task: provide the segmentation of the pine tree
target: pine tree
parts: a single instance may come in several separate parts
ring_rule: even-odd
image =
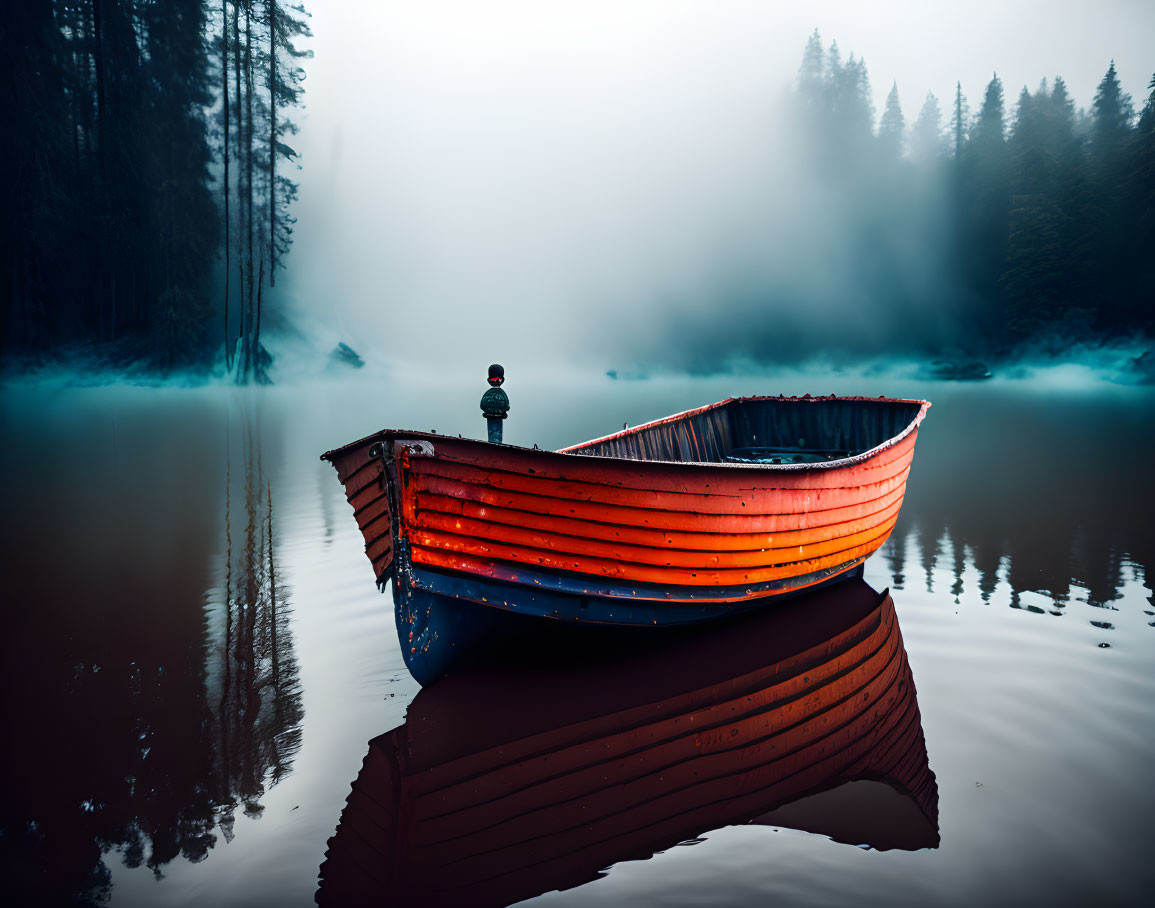
[[[1063,297],[1061,213],[1054,199],[1057,180],[1057,163],[1048,145],[1050,96],[1044,83],[1033,97],[1025,86],[1021,91],[1017,104],[1017,114],[1009,141],[1009,188],[1011,202],[1006,266],[1000,278],[1000,285],[1005,301],[1004,320],[1009,339],[1015,344],[1040,335],[1059,318]]]
[[[254,183],[254,93],[253,26],[254,0],[245,0],[244,11],[245,32],[244,57],[242,68],[245,105],[244,153],[242,159],[245,175],[244,193],[246,250],[245,271],[248,277],[247,286],[242,297],[246,329],[242,337],[242,347],[243,353],[241,379],[246,382],[251,380],[254,367],[255,350],[254,345],[255,291],[257,284],[255,272],[254,249],[255,230],[254,205],[255,190]]]
[[[69,131],[69,107],[66,93],[68,48],[53,18],[52,4],[46,0],[28,0],[6,9],[4,26],[0,31],[0,53],[8,74],[3,111],[7,129],[0,145],[0,164],[6,177],[6,191],[0,194],[0,265],[0,349],[13,348],[20,352],[41,350],[50,345],[53,334],[66,332],[74,318],[67,299],[59,299],[53,286],[63,278],[53,260],[69,242],[66,226],[76,222],[77,214],[69,200],[83,171]]]
[[[3,344],[47,356],[60,344],[89,344],[108,358],[141,360],[167,368],[201,354],[205,313],[212,310],[204,281],[218,229],[209,191],[207,128],[202,110],[209,103],[202,0],[176,0],[163,4],[132,0],[30,0],[7,8],[0,57],[11,65],[4,124],[19,140],[5,143],[4,172],[14,180],[5,198],[2,258],[13,261],[3,280]]]
[[[826,81],[828,86],[832,86],[836,84],[841,77],[842,66],[840,50],[836,40],[832,42],[826,56]]]
[[[245,144],[245,123],[241,76],[242,68],[241,12],[243,0],[233,0],[232,16],[233,78],[233,91],[236,126],[234,130],[234,159],[237,165],[237,191],[236,195],[237,213],[236,219],[238,286],[238,328],[235,341],[231,338],[227,346],[238,347],[245,334],[245,263],[241,238],[244,234],[243,175],[243,165]]]
[[[278,162],[295,162],[297,154],[283,139],[298,130],[290,113],[301,102],[304,74],[299,61],[311,57],[311,51],[298,48],[296,40],[311,36],[303,6],[283,4],[280,0],[234,0],[231,27],[226,25],[225,43],[232,45],[232,57],[223,57],[232,69],[231,109],[234,114],[229,145],[229,130],[225,131],[226,154],[236,162],[236,204],[237,274],[239,303],[235,331],[226,318],[226,365],[239,383],[267,382],[267,366],[271,360],[261,341],[267,274],[269,287],[275,287],[275,275],[291,242],[294,220],[289,209],[297,194],[297,184],[278,169]],[[231,363],[228,351],[235,347],[236,363]]]
[[[1078,314],[1087,322],[1095,304],[1097,279],[1093,260],[1097,239],[1099,211],[1089,160],[1086,136],[1089,131],[1089,123],[1080,129],[1079,116],[1061,78],[1056,76],[1051,93],[1048,126],[1049,134],[1048,145],[1057,160],[1058,176],[1054,190],[1056,203],[1062,215],[1061,227],[1062,249],[1062,280],[1065,311]]]
[[[281,113],[299,105],[303,90],[304,72],[297,62],[312,57],[312,50],[298,48],[296,41],[312,36],[306,20],[308,14],[302,5],[285,6],[276,0],[267,0],[268,34],[268,72],[269,112],[268,157],[269,173],[267,190],[269,266],[270,286],[275,286],[276,271],[291,243],[293,219],[287,210],[297,195],[297,183],[275,171],[278,157],[288,162],[296,162],[297,152],[282,140],[288,135],[297,134],[296,122]]]
[[[985,90],[983,103],[968,140],[963,147],[959,175],[957,204],[961,216],[959,262],[964,281],[980,302],[973,310],[979,332],[1001,344],[1007,340],[1004,333],[1006,314],[1003,310],[999,279],[1003,272],[1007,248],[1009,199],[1003,94],[1001,82],[995,74]]]
[[[1074,104],[1067,89],[1065,81],[1056,75],[1049,99],[1049,144],[1060,157],[1068,151],[1075,138],[1075,115]]]
[[[821,105],[826,75],[824,50],[817,27],[807,41],[797,78],[798,93],[805,105],[812,108]]]
[[[9,11],[0,35],[0,58],[9,62],[9,88],[3,122],[21,141],[0,143],[0,162],[14,187],[0,199],[0,268],[0,347],[9,352],[49,354],[55,344],[88,344],[113,361],[139,360],[167,369],[205,361],[223,322],[228,360],[239,336],[249,340],[261,323],[261,277],[281,265],[291,231],[295,184],[278,171],[278,163],[296,155],[281,140],[293,131],[291,108],[299,102],[302,76],[294,37],[308,35],[302,8],[261,0],[25,0]],[[210,294],[209,275],[216,252],[224,251],[224,291]],[[206,110],[221,118],[212,144]],[[212,152],[218,153],[220,190],[213,186]]]
[[[843,78],[843,67],[840,50],[837,41],[832,41],[825,58],[825,78],[823,111],[825,116],[823,125],[828,134],[826,139],[833,142],[833,132],[838,122],[839,101],[838,94]]]
[[[840,80],[836,85],[837,115],[844,126],[847,136],[856,142],[862,142],[873,136],[873,106],[871,100],[869,77],[864,59],[856,59],[853,53],[841,69]]]
[[[222,210],[224,231],[223,240],[224,264],[223,295],[224,348],[226,369],[232,371],[232,347],[229,329],[229,305],[231,274],[230,189],[230,130],[231,126],[229,88],[229,18],[226,0],[221,0],[221,57],[222,141],[223,175],[222,180],[223,202]]]
[[[983,104],[974,126],[973,139],[976,147],[992,152],[1003,145],[1006,137],[1005,114],[1002,84],[996,73],[986,88]]]
[[[217,247],[217,211],[208,188],[210,155],[204,112],[210,101],[207,47],[204,43],[205,9],[202,0],[169,0],[165,3],[143,6],[138,20],[145,36],[142,75],[161,101],[150,107],[141,123],[144,182],[154,190],[150,205],[141,212],[140,229],[156,270],[151,287],[157,297],[149,327],[154,359],[168,369],[185,362],[188,350],[204,346],[213,309],[205,294],[205,279]]]
[[[961,90],[961,82],[957,82],[956,87],[956,93],[952,111],[951,130],[953,137],[953,150],[956,161],[961,160],[963,150],[967,135],[969,111],[966,99]]]
[[[1147,85],[1149,91],[1135,132],[1131,171],[1129,197],[1132,201],[1131,220],[1135,227],[1137,275],[1135,283],[1135,294],[1139,304],[1134,328],[1145,333],[1148,338],[1155,337],[1155,313],[1149,302],[1155,295],[1155,74]],[[1148,301],[1146,307],[1142,303],[1143,299]]]
[[[880,122],[878,137],[884,156],[888,159],[896,159],[902,156],[905,134],[905,122],[900,103],[896,81],[894,81],[886,100],[885,109]]]
[[[1096,156],[1105,162],[1105,167],[1114,162],[1129,134],[1133,115],[1133,109],[1130,95],[1122,92],[1113,60],[1098,87],[1093,104],[1093,122],[1092,147]]]
[[[918,163],[926,164],[937,160],[943,153],[941,114],[938,101],[933,93],[928,93],[911,133],[911,158]]]
[[[1139,317],[1135,307],[1145,304],[1132,298],[1131,265],[1140,255],[1129,213],[1133,210],[1133,203],[1128,199],[1129,179],[1132,170],[1129,159],[1133,113],[1131,98],[1121,90],[1113,60],[1100,83],[1093,102],[1090,144],[1091,170],[1095,182],[1096,212],[1091,218],[1098,230],[1092,256],[1094,263],[1094,288],[1098,295],[1099,329],[1109,333],[1121,331]]]
[[[1042,87],[1039,95],[1032,96],[1024,85],[1017,101],[1015,121],[1009,139],[1009,157],[1012,192],[1021,194],[1041,191],[1053,178],[1054,160],[1048,147],[1047,108],[1048,95]]]

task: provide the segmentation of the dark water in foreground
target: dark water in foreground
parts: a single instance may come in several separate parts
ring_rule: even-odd
[[[410,741],[408,759],[450,763],[483,746],[514,750],[560,715],[588,730],[638,697],[665,704],[706,691],[708,706],[739,669],[764,669],[785,656],[775,627],[749,632],[742,658],[691,640],[679,651],[561,663],[535,654],[516,679],[422,693],[402,666],[389,596],[377,593],[350,510],[320,451],[387,425],[481,435],[477,381],[420,387],[359,377],[359,381],[247,392],[224,389],[4,389],[0,394],[3,591],[0,903],[110,902],[114,905],[307,905],[315,899],[319,865],[373,739]],[[862,782],[839,806],[800,800],[854,769],[826,767],[783,793],[779,809],[752,788],[725,792],[725,811],[659,810],[672,797],[669,783],[608,794],[635,808],[691,817],[668,826],[674,839],[597,835],[568,849],[590,848],[594,866],[531,878],[535,843],[560,829],[529,786],[521,812],[536,817],[532,840],[489,833],[495,846],[470,871],[512,874],[512,893],[548,904],[1147,904],[1155,880],[1155,631],[1152,449],[1155,394],[1112,386],[1049,388],[1038,382],[962,385],[785,378],[532,384],[510,376],[510,442],[554,447],[740,393],[882,393],[931,398],[902,514],[891,541],[867,564],[866,580],[876,591],[890,587],[920,717],[902,744],[935,780],[885,809]],[[761,772],[766,757],[735,750],[743,773]],[[888,737],[865,720],[875,767]],[[562,792],[577,784],[576,765],[550,776]],[[615,729],[598,726],[587,739],[608,749]],[[696,764],[686,755],[668,762],[674,775]],[[381,890],[380,904],[404,904],[400,891]],[[766,658],[747,642],[766,634]]]

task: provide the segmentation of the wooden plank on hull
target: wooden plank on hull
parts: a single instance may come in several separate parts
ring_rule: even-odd
[[[840,551],[763,568],[694,570],[674,567],[661,567],[587,556],[573,556],[537,550],[531,551],[501,544],[464,540],[455,548],[447,550],[424,544],[422,537],[409,539],[413,563],[510,580],[515,583],[517,566],[522,563],[563,571],[649,583],[699,587],[750,584],[790,578],[859,559],[871,553],[881,545],[893,526],[891,519],[871,539]]]
[[[558,534],[540,534],[530,530],[421,512],[420,525],[411,529],[411,545],[463,552],[523,562],[540,561],[545,554],[556,559],[593,560],[600,564],[616,563],[690,569],[701,571],[728,569],[758,569],[801,562],[818,557],[848,551],[873,540],[893,526],[894,516],[889,516],[859,531],[828,539],[789,547],[768,547],[752,551],[710,551],[644,547]]]
[[[647,507],[603,503],[502,490],[484,485],[419,474],[407,477],[402,497],[403,507],[416,507],[416,495],[424,490],[434,494],[550,516],[573,517],[602,523],[691,531],[716,527],[721,532],[734,531],[759,532],[774,527],[776,519],[784,515],[811,513],[846,507],[863,509],[856,516],[870,512],[870,503],[906,486],[907,470],[879,483],[864,484],[856,487],[799,492],[783,490],[768,492],[737,502],[709,500],[700,503],[701,510],[687,510],[663,506],[663,501],[655,496]],[[739,525],[727,525],[727,518],[737,519]]]
[[[694,533],[643,528],[548,516],[490,506],[484,508],[476,503],[444,496],[418,494],[414,532],[427,528],[487,539],[520,540],[534,547],[572,551],[577,542],[586,541],[598,544],[648,548],[654,552],[741,553],[749,554],[821,543],[870,529],[897,515],[902,503],[902,490],[879,500],[887,503],[876,511],[854,519],[845,519],[825,526],[771,533]],[[656,563],[666,563],[655,553]]]

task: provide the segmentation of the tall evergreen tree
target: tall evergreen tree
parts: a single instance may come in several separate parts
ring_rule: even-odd
[[[204,281],[217,239],[217,221],[209,189],[207,126],[202,112],[209,101],[203,3],[191,0],[161,4],[139,0],[32,0],[17,5],[5,21],[3,58],[17,63],[9,94],[18,99],[4,123],[22,138],[5,173],[16,177],[4,226],[15,262],[4,290],[5,346],[50,357],[64,344],[100,345],[106,355],[172,368],[203,354],[205,319],[213,309]]]
[[[963,148],[967,137],[969,110],[966,99],[961,88],[961,82],[957,82],[956,87],[956,92],[952,108],[951,130],[953,139],[953,153],[956,160],[961,160]]]
[[[1099,327],[1105,331],[1117,330],[1122,326],[1132,323],[1139,317],[1135,307],[1140,303],[1133,299],[1129,264],[1140,254],[1135,247],[1136,237],[1128,215],[1133,206],[1127,198],[1131,168],[1129,157],[1133,109],[1130,96],[1123,92],[1112,60],[1094,96],[1090,146],[1091,170],[1095,184],[1096,210],[1092,218],[1097,229],[1092,255],[1095,263],[1094,286],[1098,293]]]
[[[297,152],[283,140],[288,135],[296,134],[298,125],[285,113],[299,105],[303,90],[304,72],[298,62],[313,56],[311,50],[299,48],[297,41],[311,36],[304,7],[300,4],[286,5],[278,0],[266,0],[268,36],[267,66],[269,126],[267,152],[269,169],[266,204],[268,215],[269,274],[270,286],[275,286],[276,271],[291,242],[293,219],[289,213],[289,206],[297,197],[297,184],[285,175],[276,173],[277,159],[295,163]]]
[[[831,43],[826,54],[825,61],[824,110],[823,127],[826,131],[828,141],[833,141],[833,133],[838,123],[839,98],[838,92],[843,80],[843,65],[840,50],[836,40]]]
[[[1135,327],[1151,338],[1155,337],[1155,313],[1149,302],[1155,295],[1155,73],[1148,84],[1148,93],[1135,134],[1129,197],[1132,201],[1131,219],[1135,226],[1135,239],[1137,270],[1135,285],[1135,297],[1140,303]],[[1143,300],[1148,301],[1146,306],[1142,305]]]
[[[231,245],[232,241],[230,227],[231,210],[230,195],[231,184],[230,169],[230,134],[231,128],[229,82],[229,17],[227,0],[221,0],[221,28],[220,45],[221,53],[222,141],[223,176],[222,180],[223,202],[222,210],[224,231],[223,238],[224,269],[223,292],[224,355],[227,371],[232,369],[232,348],[229,317],[229,306],[231,275]]]
[[[911,156],[914,161],[924,164],[937,160],[943,154],[942,119],[938,101],[933,93],[928,93],[911,132]]]
[[[984,100],[975,124],[972,138],[976,147],[995,153],[995,149],[1001,148],[1005,142],[1006,132],[1004,99],[1002,82],[995,73],[985,91]]]
[[[1106,166],[1113,165],[1129,134],[1133,111],[1131,96],[1122,91],[1113,60],[1099,85],[1093,103],[1093,121],[1092,148],[1097,158]]]
[[[242,291],[242,303],[244,314],[242,321],[240,380],[246,383],[254,378],[255,365],[254,330],[257,278],[254,255],[255,235],[260,223],[254,218],[255,181],[254,140],[255,136],[254,111],[254,0],[244,0],[243,12],[244,30],[242,71],[244,97],[244,148],[239,163],[244,168],[244,223],[246,244],[244,252],[246,281]]]
[[[856,142],[863,142],[873,136],[873,106],[871,100],[869,77],[864,59],[856,59],[852,53],[846,63],[841,67],[838,80],[834,83],[835,100],[835,115],[843,126],[847,137]]]
[[[1058,322],[1063,308],[1062,235],[1061,211],[1055,201],[1057,178],[1057,161],[1049,145],[1051,136],[1049,125],[1051,98],[1044,83],[1033,97],[1024,86],[1017,101],[1017,114],[1009,142],[1008,181],[1011,201],[1006,266],[999,280],[1005,303],[1003,326],[1013,344],[1041,334],[1046,327]]]
[[[0,31],[0,57],[7,63],[8,84],[0,96],[0,115],[8,127],[0,148],[0,168],[5,176],[6,190],[0,194],[0,307],[0,346],[21,351],[39,350],[50,344],[52,336],[69,332],[73,318],[70,301],[77,284],[55,262],[58,253],[76,241],[69,225],[75,225],[78,213],[72,204],[80,188],[79,152],[68,126],[78,106],[70,106],[66,92],[65,41],[53,17],[53,4],[47,0],[29,0],[7,8],[5,26]]]
[[[144,230],[157,249],[151,257],[159,266],[155,284],[159,313],[153,328],[154,346],[166,366],[175,366],[187,355],[184,351],[202,346],[212,310],[205,281],[218,244],[217,213],[209,191],[210,152],[204,111],[210,101],[207,48],[204,42],[205,10],[201,0],[170,0],[163,4],[151,4],[140,11],[146,35],[145,78],[157,87],[157,98],[146,112],[148,184],[157,188],[150,205],[145,209]]]
[[[238,311],[235,326],[226,319],[226,351],[235,349],[236,363],[226,363],[239,383],[266,381],[270,358],[261,341],[266,275],[269,287],[275,286],[275,275],[290,245],[294,220],[289,210],[297,194],[297,184],[278,168],[278,162],[295,162],[297,155],[284,139],[298,130],[291,113],[302,97],[304,73],[299,63],[312,55],[296,43],[310,36],[305,8],[275,0],[234,0],[230,25],[226,20],[225,39],[232,47],[231,59],[225,58],[231,69],[232,143],[229,156],[236,162],[236,218],[237,255]]]
[[[1075,116],[1074,103],[1069,94],[1065,81],[1061,77],[1055,76],[1048,104],[1049,144],[1056,154],[1061,156],[1069,151],[1072,143],[1075,139]]]
[[[797,78],[797,87],[799,95],[807,106],[813,108],[822,104],[826,75],[826,59],[819,32],[817,27],[807,41]]]
[[[1129,330],[1151,331],[1149,308],[1139,290],[1155,284],[1155,266],[1149,265],[1153,216],[1150,189],[1155,96],[1148,100],[1140,128],[1131,129],[1129,107],[1112,69],[1107,72],[1091,115],[1079,114],[1061,77],[1019,94],[1013,117],[1008,117],[1001,82],[996,75],[985,88],[982,106],[972,119],[960,82],[956,86],[949,133],[944,137],[938,101],[929,94],[910,133],[910,156],[920,167],[894,170],[882,161],[897,156],[904,120],[894,84],[877,131],[878,147],[889,150],[886,156],[863,155],[857,142],[871,131],[862,114],[870,109],[865,67],[854,54],[844,61],[835,42],[824,55],[817,34],[808,41],[799,72],[798,93],[801,108],[821,115],[803,118],[805,138],[820,152],[816,158],[858,222],[842,224],[844,242],[838,253],[860,263],[859,287],[868,298],[878,295],[892,307],[905,307],[915,326],[920,307],[907,296],[901,275],[911,267],[897,254],[913,237],[939,236],[954,278],[938,308],[945,335],[961,348],[981,349],[987,357],[1052,344]],[[1119,150],[1118,167],[1106,166],[1111,148]],[[945,165],[944,144],[955,152],[948,170]],[[1127,202],[1108,216],[1112,198]]]
[[[1055,77],[1051,91],[1048,120],[1048,147],[1057,161],[1057,180],[1053,188],[1054,198],[1061,213],[1062,263],[1061,267],[1064,305],[1068,317],[1075,313],[1088,322],[1096,294],[1093,257],[1097,230],[1097,207],[1094,183],[1091,174],[1085,137],[1087,129],[1080,130],[1079,118],[1062,77]]]
[[[983,103],[963,150],[960,166],[958,209],[961,214],[959,260],[963,280],[981,303],[973,313],[981,333],[999,338],[1005,317],[999,284],[1007,249],[1009,198],[1003,93],[1001,82],[995,74],[986,89]]]
[[[838,81],[841,77],[842,65],[841,54],[837,40],[833,40],[826,56],[826,82],[828,86],[832,88]]]
[[[0,268],[0,350],[49,358],[66,345],[84,345],[113,362],[139,361],[166,369],[206,362],[223,322],[228,351],[238,334],[248,337],[260,322],[260,276],[281,263],[291,230],[295,184],[277,172],[276,162],[295,155],[281,139],[294,130],[292,111],[301,94],[300,52],[292,41],[308,35],[302,8],[257,0],[28,0],[13,7],[0,34],[0,58],[8,62],[10,91],[1,95],[4,125],[23,140],[0,144],[0,164],[13,185],[0,195]],[[213,261],[222,247],[222,219],[225,280],[219,291],[207,285]],[[211,135],[207,114],[219,97],[219,137]],[[233,311],[234,290],[240,290],[239,317]]]
[[[884,112],[880,121],[878,136],[879,142],[885,156],[889,159],[896,159],[902,156],[905,137],[905,121],[901,108],[896,81],[894,81],[887,97]]]

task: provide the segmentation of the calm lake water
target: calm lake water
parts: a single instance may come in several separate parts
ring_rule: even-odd
[[[387,425],[483,436],[477,376],[424,380],[358,374],[354,377],[266,390],[35,386],[0,390],[3,526],[3,770],[0,797],[5,904],[312,905],[322,862],[372,740],[423,742],[420,722],[440,715],[443,759],[459,757],[479,739],[503,747],[533,734],[551,695],[582,720],[612,710],[632,683],[679,695],[728,668],[718,649],[681,639],[677,658],[650,645],[631,676],[629,658],[554,668],[549,657],[516,668],[520,683],[422,693],[404,668],[394,630],[391,593],[378,593],[351,511],[322,451]],[[830,823],[739,797],[710,825],[684,828],[660,848],[643,836],[596,843],[599,864],[568,874],[518,875],[519,845],[492,849],[493,867],[513,879],[511,891],[544,905],[967,904],[1148,904],[1155,880],[1155,609],[1153,605],[1155,392],[1100,383],[998,380],[980,385],[797,376],[629,381],[531,378],[510,370],[508,442],[554,448],[732,395],[814,392],[925,397],[935,402],[919,438],[906,500],[893,537],[866,565],[866,583],[891,592],[920,715],[927,784],[903,808],[923,826],[895,841],[879,830],[873,806],[853,801]],[[377,896],[381,905],[407,902],[386,880]],[[385,840],[364,831],[362,846],[386,850]]]

